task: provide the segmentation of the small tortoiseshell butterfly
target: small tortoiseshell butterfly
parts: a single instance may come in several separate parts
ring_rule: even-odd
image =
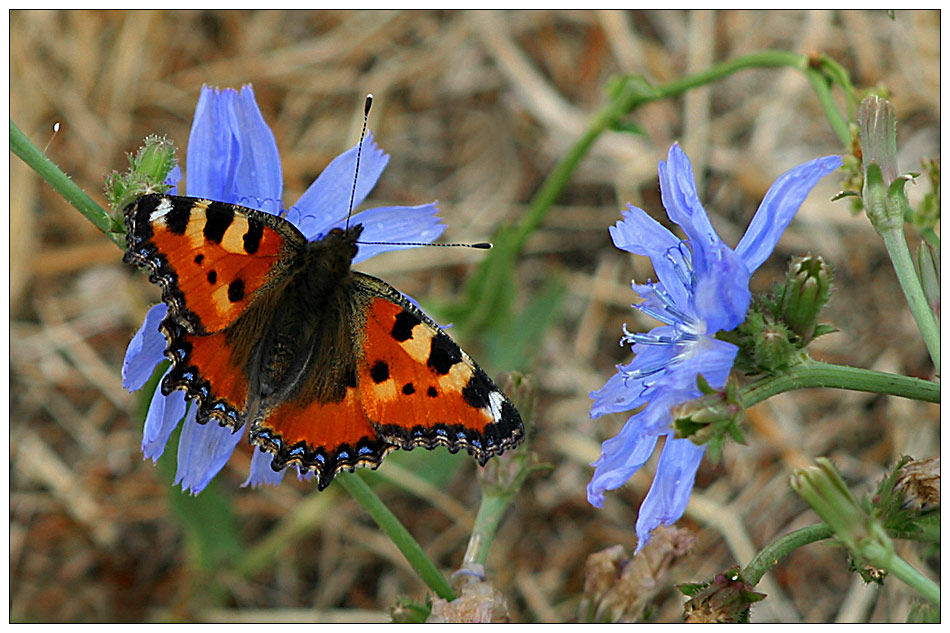
[[[169,312],[160,327],[167,341],[165,352],[173,366],[160,385],[165,396],[178,388],[197,400],[199,423],[213,421],[236,430],[248,423],[250,442],[273,454],[275,471],[295,463],[302,472],[313,472],[322,491],[339,471],[362,466],[377,468],[386,454],[397,448],[446,446],[452,453],[464,448],[481,464],[521,442],[525,433],[518,411],[478,365],[419,309],[383,280],[350,269],[363,226],[331,230],[324,238],[310,243],[292,223],[278,216],[235,205],[195,198],[150,194],[137,199],[124,210],[128,248],[124,260],[149,270],[151,281],[160,285]]]

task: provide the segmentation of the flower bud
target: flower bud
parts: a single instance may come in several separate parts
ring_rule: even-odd
[[[818,315],[831,296],[833,273],[831,267],[825,263],[821,257],[794,257],[791,261],[785,284],[780,291],[780,307],[783,322],[802,339],[799,345],[804,346],[814,338]]]
[[[874,228],[880,233],[893,230],[902,226],[905,216],[909,211],[903,189],[908,177],[898,178],[896,132],[896,120],[891,102],[876,96],[870,96],[864,99],[858,109],[858,118],[865,176],[863,195],[866,212]]]
[[[864,510],[831,462],[825,458],[818,458],[814,467],[796,470],[791,479],[791,488],[804,499],[850,551],[856,570],[866,568],[893,552],[893,544],[878,521]]]
[[[797,347],[791,341],[792,336],[790,331],[783,323],[768,323],[755,333],[753,340],[754,351],[753,356],[757,366],[765,370],[774,371],[788,367],[794,353],[798,351]]]
[[[857,113],[863,161],[866,170],[871,163],[875,163],[880,167],[884,184],[888,186],[898,176],[897,157],[896,120],[892,104],[888,100],[872,95],[865,98],[860,105]]]
[[[172,141],[164,137],[151,135],[145,138],[143,145],[135,155],[127,154],[130,167],[124,174],[114,172],[107,177],[105,189],[106,196],[113,210],[119,215],[126,205],[136,198],[146,193],[167,191],[169,187],[166,181],[177,164],[175,156],[176,148]]]
[[[691,551],[696,539],[688,530],[660,525],[652,534],[651,540],[639,553],[632,555],[621,545],[616,545],[588,556],[585,567],[584,595],[588,605],[588,621],[599,623],[633,622],[640,618],[644,609],[664,586],[667,573],[672,565]]]
[[[450,602],[438,597],[432,599],[432,608],[426,623],[505,623],[509,621],[508,607],[504,596],[488,582],[473,575],[456,576],[458,588],[458,597]]]
[[[684,605],[684,620],[689,623],[748,623],[751,605],[766,598],[766,594],[753,591],[753,586],[746,582],[736,566],[716,575],[712,582],[678,585],[679,591],[692,598]]]

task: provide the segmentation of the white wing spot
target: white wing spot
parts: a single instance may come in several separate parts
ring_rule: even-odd
[[[163,217],[173,209],[172,201],[168,198],[162,198],[158,205],[149,216],[150,222],[154,222],[158,219]]]
[[[489,405],[493,419],[496,421],[502,421],[502,408],[504,400],[502,395],[498,391],[494,391],[489,394]]]

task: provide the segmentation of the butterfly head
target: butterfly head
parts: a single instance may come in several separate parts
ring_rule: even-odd
[[[306,259],[332,271],[337,271],[341,274],[348,270],[352,260],[358,252],[358,240],[363,231],[363,227],[360,223],[344,228],[333,228],[320,239],[310,243],[307,252]]]

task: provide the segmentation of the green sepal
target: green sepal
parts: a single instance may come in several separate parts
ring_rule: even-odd
[[[127,154],[130,166],[128,170],[121,174],[114,171],[106,178],[105,195],[114,213],[117,217],[128,204],[140,196],[149,193],[165,193],[172,187],[166,183],[168,176],[177,164],[175,145],[169,138],[150,135],[144,139],[143,144],[135,155]]]

